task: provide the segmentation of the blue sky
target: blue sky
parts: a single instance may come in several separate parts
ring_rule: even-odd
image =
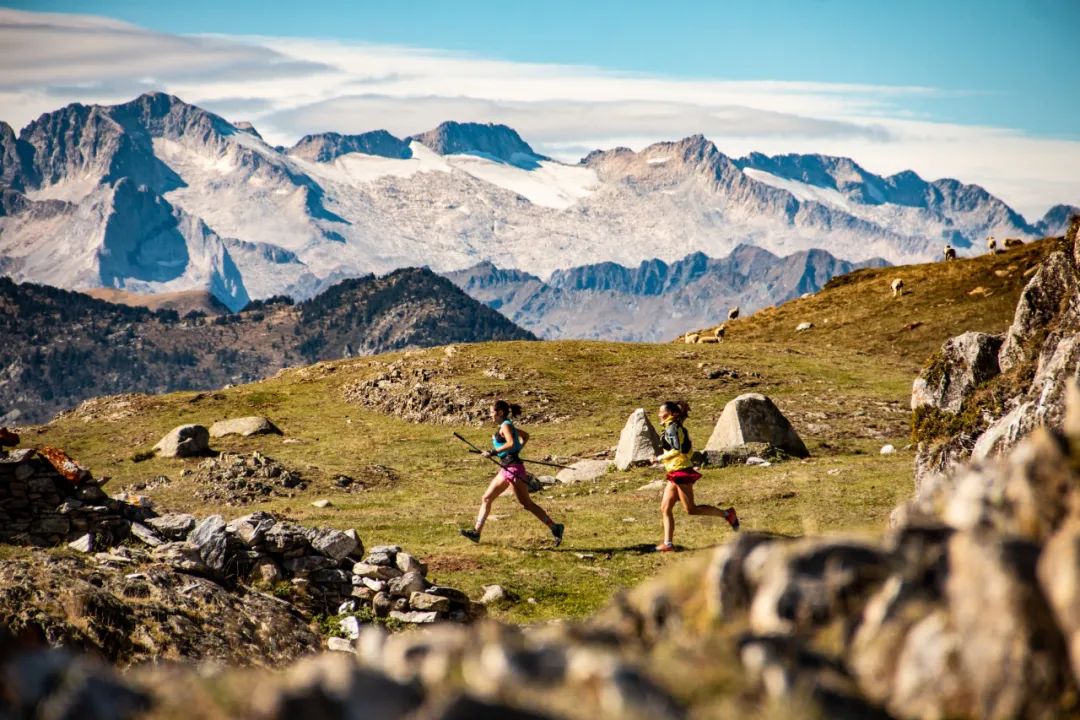
[[[1080,0],[905,0],[901,2],[873,2],[866,0],[753,0],[745,2],[594,2],[547,0],[543,3],[474,1],[331,2],[186,0],[180,3],[147,2],[143,0],[25,0],[0,4],[28,10],[105,15],[164,32],[329,38],[452,50],[513,61],[570,64],[677,77],[737,80],[776,80],[928,87],[943,93],[907,100],[905,110],[944,121],[1002,126],[1041,136],[1080,139],[1080,44],[1075,35],[1080,25]]]
[[[70,102],[118,104],[147,91],[166,91],[234,121],[251,121],[271,144],[290,145],[305,134],[328,131],[355,133],[382,128],[401,136],[428,130],[444,120],[506,123],[541,153],[573,163],[595,148],[640,147],[701,132],[731,157],[749,153],[817,153],[849,157],[881,176],[910,169],[929,179],[949,177],[980,184],[1034,220],[1054,203],[1080,204],[1080,40],[1080,0],[902,0],[755,0],[751,2],[448,2],[332,2],[189,0],[177,3],[124,0],[0,0],[0,118],[17,128]]]

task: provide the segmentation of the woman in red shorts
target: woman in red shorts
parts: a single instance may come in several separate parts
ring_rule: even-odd
[[[517,499],[523,507],[534,515],[549,528],[558,547],[563,537],[564,525],[553,522],[544,510],[533,501],[526,486],[526,470],[518,455],[529,439],[528,433],[515,427],[512,418],[520,415],[521,409],[519,405],[511,405],[502,399],[495,401],[491,409],[491,418],[499,426],[492,438],[493,451],[483,451],[485,456],[497,458],[503,467],[491,482],[482,499],[479,512],[474,529],[462,529],[460,534],[474,542],[479,542],[483,527],[490,512],[493,501],[508,488],[512,488]]]
[[[661,501],[660,507],[664,533],[664,541],[655,547],[658,552],[669,552],[673,550],[674,519],[673,510],[676,502],[680,502],[688,514],[723,517],[735,531],[739,529],[739,521],[733,507],[722,510],[715,506],[695,504],[693,485],[702,476],[695,469],[691,460],[691,440],[683,424],[690,411],[689,403],[682,401],[666,401],[659,408],[659,418],[664,427],[660,445],[665,452],[654,460],[659,463],[663,463],[667,472],[667,482]]]

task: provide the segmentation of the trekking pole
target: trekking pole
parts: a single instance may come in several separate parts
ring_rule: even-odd
[[[572,469],[568,466],[554,463],[518,458],[523,462],[541,465],[563,469]],[[457,432],[452,434],[471,448],[470,452],[479,454],[483,454],[483,451]],[[485,456],[502,466],[493,456]]]

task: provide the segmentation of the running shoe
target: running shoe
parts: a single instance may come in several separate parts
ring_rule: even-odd
[[[464,537],[475,543],[479,543],[480,539],[480,532],[474,529],[461,529],[460,534]]]
[[[665,542],[655,546],[655,550],[662,553],[674,551],[674,547],[672,543]]]
[[[735,510],[734,507],[729,507],[724,512],[724,517],[734,531],[738,531],[740,528],[740,523]]]
[[[564,525],[560,523],[551,524],[551,532],[555,540],[554,547],[558,547],[562,542],[564,531]]]

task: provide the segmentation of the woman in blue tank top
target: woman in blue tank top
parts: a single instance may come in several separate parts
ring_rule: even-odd
[[[515,427],[512,418],[520,414],[521,408],[517,405],[511,405],[500,399],[493,404],[491,411],[492,420],[497,424],[497,429],[492,438],[492,450],[484,451],[484,455],[498,459],[503,468],[493,479],[482,498],[477,520],[473,529],[462,529],[460,534],[474,542],[479,542],[480,536],[494,500],[511,487],[522,507],[534,515],[550,529],[557,547],[561,542],[565,528],[562,524],[554,523],[544,510],[532,500],[526,485],[526,470],[518,455],[528,440],[530,434]]]

